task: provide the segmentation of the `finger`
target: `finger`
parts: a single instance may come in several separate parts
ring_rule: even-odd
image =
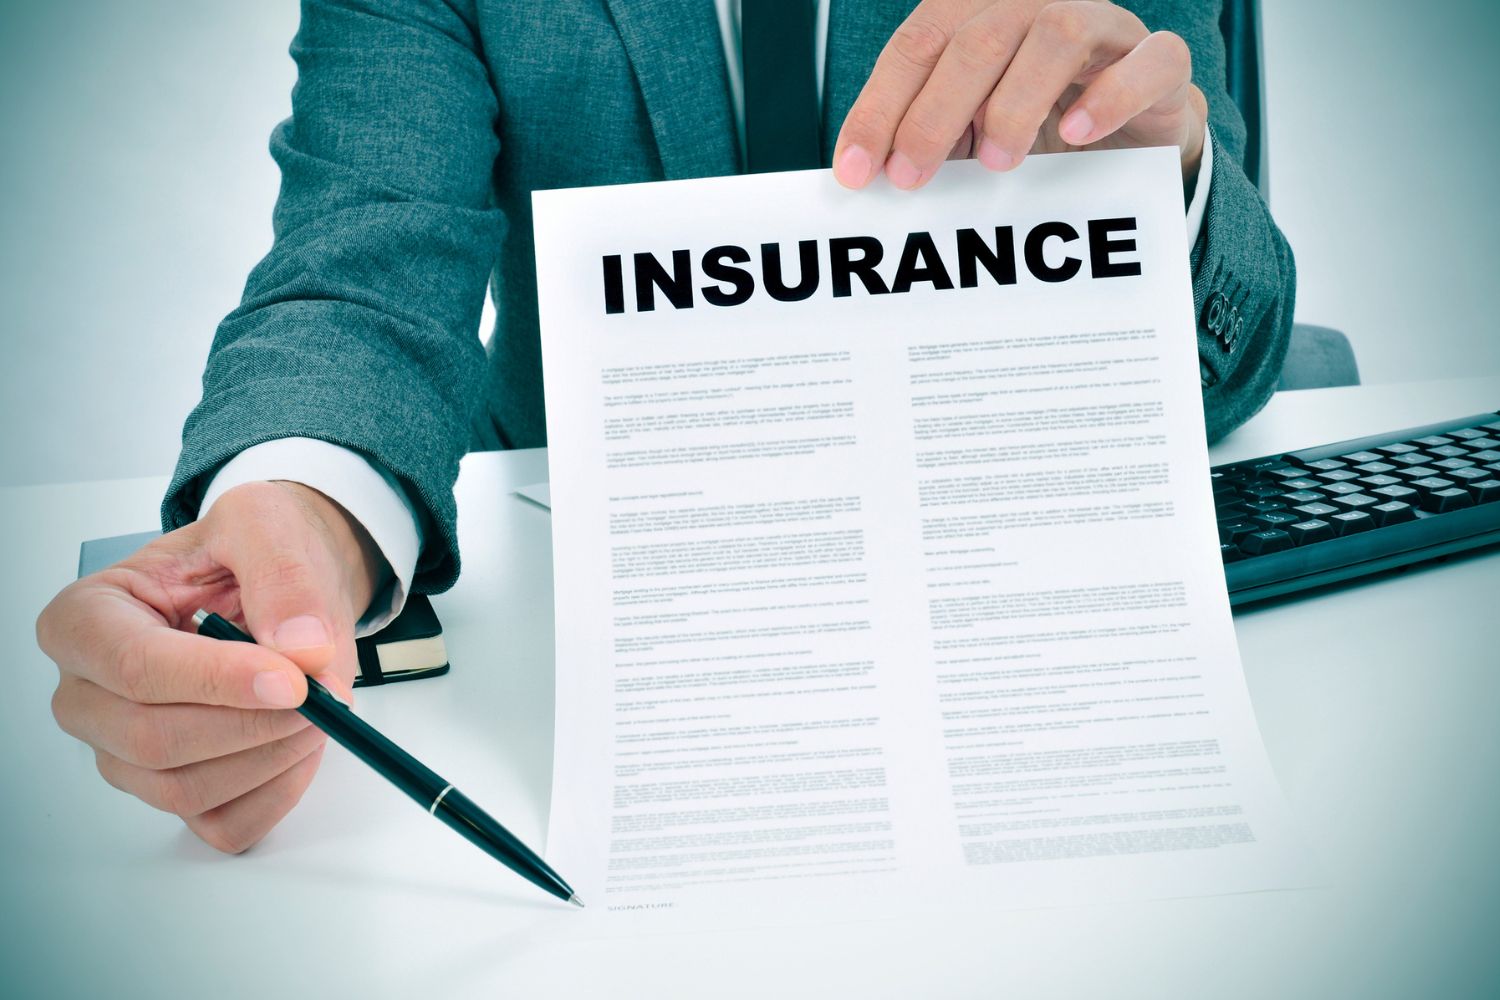
[[[239,853],[259,842],[300,800],[315,775],[323,754],[324,747],[320,747],[279,775],[241,796],[208,811],[186,819],[186,823],[193,832],[216,849],[229,853]]]
[[[229,755],[170,769],[152,769],[131,764],[103,750],[96,751],[96,767],[108,783],[158,809],[187,818],[194,817],[247,794],[271,781],[324,745],[327,736],[313,726],[291,736]]]
[[[155,769],[167,769],[231,754],[289,737],[311,725],[303,716],[291,710],[247,710],[195,704],[148,705],[129,701],[90,682],[65,674],[52,700],[53,712],[62,730],[93,747],[133,765]]]
[[[965,132],[972,128],[975,112],[994,89],[1026,35],[1030,20],[1025,11],[1009,3],[987,7],[958,28],[919,93],[915,96],[896,130],[886,171],[894,185],[907,190],[919,187],[931,178]]]
[[[243,709],[290,708],[299,705],[306,695],[305,678],[292,662],[270,650],[248,643],[223,642],[174,630],[118,585],[97,583],[74,593],[59,614],[49,653],[65,673],[87,680],[125,699],[144,704],[193,703]]]
[[[278,652],[347,698],[357,666],[347,575],[321,512],[312,508],[302,494],[282,483],[251,483],[226,493],[213,507],[210,546],[216,557],[233,572],[240,588],[240,602],[248,631],[261,643]]]
[[[1191,82],[1191,57],[1188,47],[1181,37],[1169,32],[1157,32],[1147,36],[1131,51],[1096,77],[1063,116],[1058,131],[1063,141],[1079,147],[1105,139],[1141,115],[1149,113],[1173,114],[1187,104]]]
[[[842,124],[833,159],[834,175],[845,187],[860,188],[869,183],[886,163],[896,131],[914,98],[920,92],[957,28],[987,6],[991,0],[925,0],[907,17],[882,50],[869,77]]]
[[[1138,17],[1114,5],[1076,0],[1048,5],[1039,14],[988,102],[982,126],[979,159],[992,169],[1005,170],[1019,164],[1031,148],[1039,130],[1066,89],[1077,80],[1087,77],[1100,65],[1113,62],[1135,47],[1148,33]]]

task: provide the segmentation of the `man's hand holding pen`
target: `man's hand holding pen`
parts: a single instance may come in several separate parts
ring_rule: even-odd
[[[38,643],[60,668],[52,709],[61,728],[94,748],[99,772],[109,783],[157,808],[177,814],[202,840],[223,851],[239,853],[260,840],[300,800],[318,766],[327,737],[294,710],[306,696],[308,674],[347,700],[357,668],[353,625],[371,600],[381,559],[363,529],[328,498],[298,483],[252,483],[226,493],[203,519],[164,536],[127,560],[68,586],[50,603],[37,622]],[[264,645],[226,644],[191,633],[190,616],[201,606],[244,624]]]

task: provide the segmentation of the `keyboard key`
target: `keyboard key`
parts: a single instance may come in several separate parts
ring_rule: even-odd
[[[1310,519],[1314,519],[1339,512],[1339,508],[1322,503],[1308,503],[1296,507],[1294,510],[1305,515]]]
[[[1475,463],[1467,459],[1457,458],[1448,458],[1441,461],[1431,463],[1436,467],[1447,470],[1451,470],[1472,467]]]
[[[1373,461],[1355,466],[1356,469],[1368,474],[1381,474],[1388,473],[1398,468],[1398,466],[1382,461]]]
[[[1408,485],[1420,492],[1424,497],[1433,492],[1452,488],[1456,485],[1454,481],[1438,477],[1427,477],[1410,481]]]
[[[1469,440],[1486,436],[1484,430],[1480,428],[1466,428],[1447,432],[1450,437],[1462,440]],[[1481,426],[1484,428],[1491,426],[1487,424]]]
[[[1467,490],[1457,487],[1433,491],[1425,495],[1422,502],[1422,509],[1434,513],[1443,513],[1475,506],[1474,499]]]
[[[1282,481],[1282,487],[1293,490],[1311,490],[1320,488],[1323,484],[1316,480],[1308,478],[1301,478]]]
[[[1213,491],[1216,495],[1227,492],[1231,492],[1235,490],[1236,484],[1221,473],[1216,472],[1211,475],[1211,480]]]
[[[1393,456],[1392,461],[1401,465],[1411,466],[1420,465],[1431,461],[1431,457],[1423,452],[1412,450],[1413,451]]]
[[[1478,450],[1492,449],[1500,447],[1500,439],[1489,437],[1483,437],[1468,440],[1464,442],[1464,446],[1471,451]]]
[[[1253,514],[1260,514],[1279,511],[1287,509],[1287,504],[1277,500],[1248,500],[1243,502],[1239,506],[1246,511]]]
[[[1329,494],[1334,496],[1354,494],[1363,492],[1365,488],[1357,483],[1333,483],[1324,487],[1324,491]]]
[[[1402,485],[1395,485],[1376,489],[1372,493],[1391,501],[1413,502],[1420,496],[1419,491],[1410,487]]]
[[[1267,483],[1255,483],[1244,486],[1240,492],[1246,499],[1265,500],[1279,497],[1285,489],[1279,484]]]
[[[1396,474],[1404,476],[1411,480],[1439,476],[1441,470],[1423,466],[1414,466],[1407,468],[1398,470]]]
[[[1447,474],[1447,478],[1453,479],[1459,486],[1466,486],[1472,482],[1492,478],[1492,473],[1486,469],[1469,467],[1450,470]]]
[[[1330,482],[1340,482],[1359,478],[1359,474],[1353,470],[1343,469],[1325,471],[1317,474],[1317,478]]]
[[[1425,447],[1432,448],[1449,445],[1453,443],[1453,438],[1436,435],[1415,439],[1412,443]]]
[[[1415,508],[1408,503],[1393,500],[1367,509],[1375,520],[1378,526],[1382,527],[1414,520],[1416,516]]]
[[[1330,520],[1336,535],[1345,536],[1368,530],[1374,527],[1374,520],[1371,515],[1363,511],[1349,511],[1331,516]]]
[[[1403,442],[1389,445],[1378,447],[1376,451],[1392,456],[1398,456],[1419,450],[1414,446]]]
[[[1264,513],[1256,515],[1252,518],[1253,522],[1264,528],[1279,528],[1289,524],[1295,523],[1300,520],[1300,516],[1283,510]]]
[[[1500,450],[1495,450],[1495,448],[1487,448],[1483,450],[1472,452],[1468,457],[1475,461],[1484,463],[1500,461]]]
[[[1323,493],[1307,490],[1299,490],[1280,495],[1283,501],[1294,504],[1306,504],[1320,502],[1325,498]]]
[[[1345,468],[1347,463],[1334,459],[1324,459],[1320,460],[1304,463],[1308,468],[1318,471],[1326,472]]]
[[[1483,429],[1493,431],[1500,432],[1500,420],[1479,425]]]
[[[1500,479],[1491,478],[1491,479],[1468,483],[1466,487],[1478,504],[1500,501]]]
[[[1360,479],[1357,481],[1372,488],[1376,488],[1402,484],[1403,480],[1397,477],[1386,475],[1371,475],[1358,478]]]
[[[1352,464],[1377,462],[1381,460],[1381,456],[1376,453],[1368,451],[1362,451],[1340,456],[1342,460]]]
[[[1261,530],[1261,526],[1252,523],[1248,519],[1219,523],[1219,536],[1222,544],[1237,544],[1247,535],[1257,530]]]
[[[1299,466],[1291,465],[1286,465],[1280,467],[1267,470],[1270,475],[1282,479],[1303,477],[1307,471]]]
[[[1294,543],[1290,535],[1285,531],[1278,529],[1268,529],[1255,532],[1245,537],[1240,546],[1243,551],[1250,555],[1262,555],[1286,550],[1293,547]]]
[[[1446,458],[1462,457],[1468,454],[1469,449],[1464,448],[1452,445],[1430,448],[1428,453],[1438,456]]]
[[[1335,537],[1333,529],[1329,522],[1317,518],[1292,525],[1286,530],[1296,545],[1304,545],[1329,539]]]
[[[1357,493],[1332,498],[1332,503],[1349,510],[1356,510],[1380,502],[1374,497],[1361,493]]]
[[[1236,544],[1221,544],[1221,561],[1226,564],[1238,561],[1246,557],[1244,553]]]

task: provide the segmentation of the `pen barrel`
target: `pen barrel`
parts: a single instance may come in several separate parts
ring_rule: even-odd
[[[360,718],[316,681],[308,678],[309,696],[297,710],[352,754],[361,760],[426,809],[449,783]]]
[[[560,899],[567,900],[574,894],[568,884],[539,857],[511,833],[455,788],[449,788],[433,810],[433,815],[473,844],[524,878]]]

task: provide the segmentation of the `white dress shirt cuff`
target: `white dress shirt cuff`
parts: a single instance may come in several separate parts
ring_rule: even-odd
[[[384,558],[388,571],[365,615],[357,622],[356,635],[366,636],[384,627],[403,609],[411,584],[422,543],[420,515],[403,488],[389,472],[354,451],[317,439],[292,436],[256,445],[242,451],[218,470],[205,491],[199,515],[204,516],[226,491],[249,482],[279,480],[300,483],[318,491],[343,507],[369,534]]]
[[[1193,196],[1187,208],[1186,223],[1188,242],[1190,248],[1195,246],[1200,235],[1204,221],[1213,172],[1214,150],[1211,130],[1205,130],[1204,146]]]

